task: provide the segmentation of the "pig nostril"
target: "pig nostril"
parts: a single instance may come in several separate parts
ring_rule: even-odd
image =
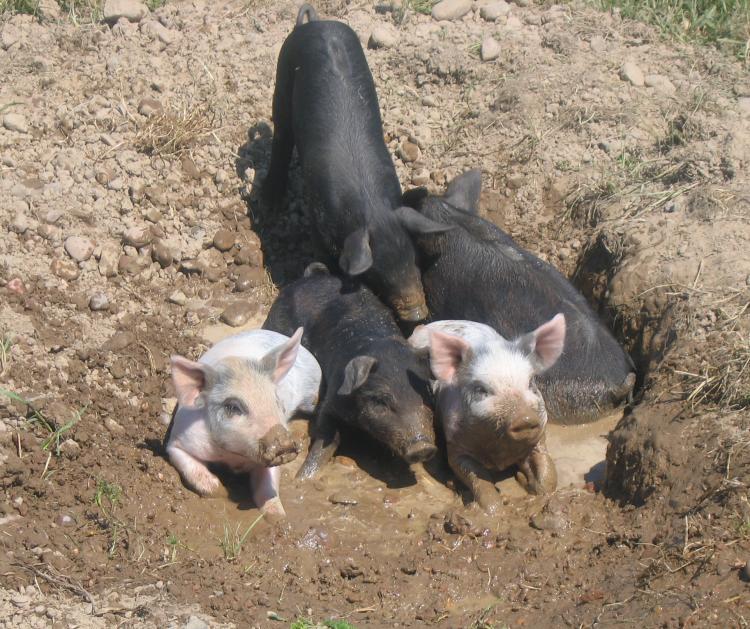
[[[542,425],[539,419],[530,417],[525,417],[512,422],[510,428],[510,432],[517,435],[523,433],[534,431],[541,429]]]
[[[414,463],[427,461],[433,457],[437,451],[436,446],[426,441],[419,441],[410,445],[407,449],[404,458],[409,463]]]
[[[422,305],[407,309],[399,309],[398,312],[399,318],[404,321],[413,322],[417,322],[426,319],[429,313],[425,305]]]

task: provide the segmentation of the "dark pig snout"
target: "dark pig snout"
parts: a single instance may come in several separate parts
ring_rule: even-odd
[[[437,453],[437,447],[425,439],[418,439],[407,446],[404,455],[404,459],[409,463],[425,462],[432,458]]]
[[[425,304],[421,304],[410,308],[401,308],[397,309],[397,316],[403,321],[416,323],[424,320],[429,316],[429,312]]]
[[[267,467],[272,467],[285,464],[295,459],[300,450],[299,444],[295,442],[286,428],[280,425],[275,425],[260,439],[259,446],[260,461]]]

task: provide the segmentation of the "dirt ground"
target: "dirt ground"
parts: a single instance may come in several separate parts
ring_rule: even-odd
[[[239,328],[260,326],[278,286],[297,277],[312,255],[298,177],[293,175],[288,213],[270,217],[256,200],[270,154],[270,111],[277,53],[296,16],[296,2],[171,2],[133,22],[89,23],[45,1],[40,16],[4,16],[0,22],[0,371],[0,624],[9,627],[285,627],[295,620],[343,619],[355,627],[436,626],[441,627],[746,626],[750,617],[750,538],[748,404],[750,400],[750,84],[746,66],[710,49],[665,42],[647,26],[577,5],[495,4],[499,17],[486,20],[479,1],[463,18],[439,22],[410,8],[417,3],[318,2],[320,14],[347,21],[367,44],[374,29],[382,46],[366,50],[380,99],[387,140],[404,187],[423,184],[439,192],[449,178],[469,167],[483,169],[483,214],[574,279],[627,347],[639,368],[637,404],[624,415],[584,429],[551,427],[551,445],[566,482],[549,498],[526,497],[510,478],[502,482],[507,510],[491,519],[470,506],[441,460],[413,471],[353,433],[322,477],[306,484],[292,480],[299,459],[283,469],[282,496],[289,518],[283,523],[260,522],[241,478],[227,478],[227,496],[204,500],[186,489],[163,455],[161,442],[174,400],[168,373],[169,354],[198,357],[210,343]]]

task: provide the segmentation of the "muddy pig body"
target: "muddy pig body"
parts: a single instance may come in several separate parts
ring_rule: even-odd
[[[171,463],[177,468],[186,484],[201,495],[211,494],[219,487],[220,481],[207,467],[206,463],[220,463],[237,472],[249,472],[253,501],[266,513],[284,516],[284,511],[279,496],[279,466],[294,459],[299,450],[286,429],[287,421],[295,411],[312,412],[317,402],[321,383],[321,370],[313,355],[300,345],[303,331],[298,329],[289,337],[272,331],[260,330],[246,331],[224,339],[212,347],[196,362],[177,356],[172,357],[172,378],[179,401],[166,440],[166,450]]]
[[[325,392],[318,409],[309,455],[298,474],[299,478],[312,477],[333,454],[338,444],[338,427],[343,422],[360,428],[410,463],[428,460],[436,451],[429,388],[429,371],[426,361],[418,359],[401,334],[390,310],[364,285],[331,275],[323,264],[313,263],[306,271],[304,277],[284,288],[273,305],[263,327],[284,333],[303,325],[306,331],[302,341],[318,360],[323,371]]]
[[[514,339],[535,329],[558,313],[563,313],[566,323],[565,345],[558,361],[536,379],[551,421],[564,424],[584,423],[598,418],[630,397],[635,380],[633,363],[581,294],[554,268],[520,247],[500,228],[476,215],[481,185],[479,171],[471,171],[456,178],[449,186],[445,196],[414,195],[411,202],[430,219],[453,224],[456,228],[443,234],[419,237],[417,243],[420,254],[427,302],[433,318],[469,320],[487,324],[508,339]]]
[[[429,353],[432,374],[436,378],[435,389],[438,413],[444,429],[449,464],[456,474],[472,492],[478,503],[489,512],[494,512],[501,502],[492,480],[492,472],[518,466],[517,480],[531,493],[540,494],[555,491],[557,480],[554,465],[547,451],[544,438],[547,415],[544,401],[536,385],[536,378],[555,363],[562,351],[565,335],[565,318],[559,314],[537,329],[514,340],[506,340],[491,327],[477,322],[444,320],[417,327],[408,341],[420,353]]]
[[[284,42],[279,55],[273,103],[274,136],[269,170],[264,186],[264,196],[274,210],[280,209],[286,188],[288,169],[293,147],[297,147],[303,175],[305,203],[323,249],[335,260],[342,271],[351,276],[361,276],[374,292],[404,320],[419,321],[427,316],[423,290],[410,234],[447,229],[425,218],[411,208],[400,205],[401,189],[392,160],[384,142],[382,125],[374,83],[357,35],[345,24],[335,21],[319,21],[310,5],[303,5],[294,29]]]

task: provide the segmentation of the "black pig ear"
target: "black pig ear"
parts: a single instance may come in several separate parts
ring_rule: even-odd
[[[372,369],[376,363],[376,359],[362,354],[351,359],[345,368],[344,376],[344,380],[338,391],[338,395],[350,395],[366,381]]]
[[[348,235],[344,242],[343,250],[339,258],[339,265],[342,271],[351,276],[360,275],[369,269],[372,264],[372,254],[369,239],[369,235],[366,228],[360,228]]]
[[[443,199],[448,203],[460,209],[476,214],[478,210],[479,202],[481,191],[481,170],[475,169],[466,172],[454,178],[449,184]]]
[[[431,220],[410,207],[403,206],[394,210],[402,226],[410,233],[414,235],[420,235],[445,232],[454,228],[454,226],[440,223]]]

